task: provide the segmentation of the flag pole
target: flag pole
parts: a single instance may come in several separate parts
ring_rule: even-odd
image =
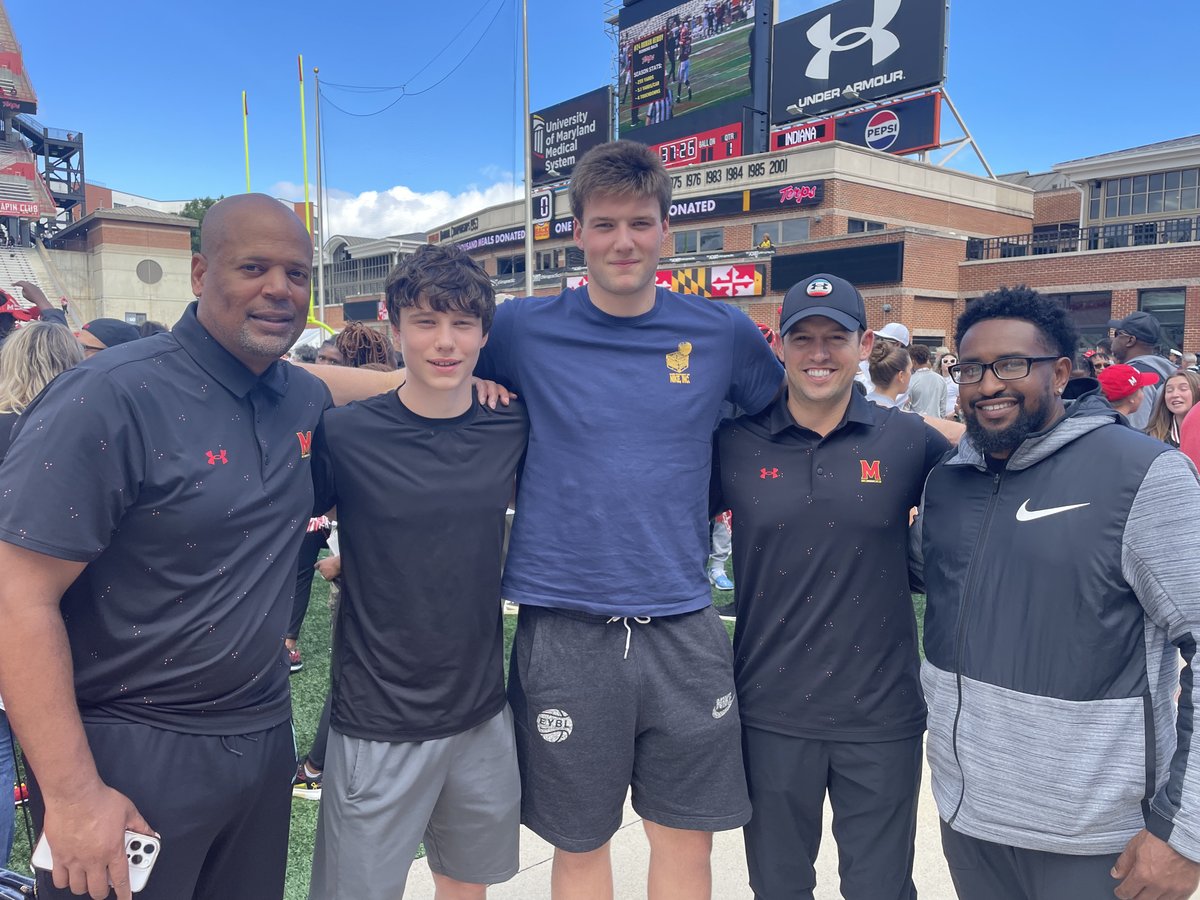
[[[522,123],[524,151],[525,211],[525,244],[524,251],[526,296],[534,296],[534,243],[532,227],[532,153],[530,129],[530,117],[529,54],[527,12],[528,0],[522,0],[521,7],[522,18],[524,114]]]
[[[298,54],[299,95],[300,105],[301,138],[303,162],[303,189],[305,213],[304,219],[306,227],[311,237],[313,233],[311,210],[309,199],[309,179],[307,149],[306,109],[303,74],[303,61],[302,54]],[[314,289],[311,277],[309,281],[310,289],[309,306],[311,310]]]
[[[243,123],[244,141],[245,163],[246,189],[247,194],[251,192],[250,158],[248,132],[248,111],[247,92],[242,90],[243,114]]]
[[[323,323],[325,319],[324,264],[323,246],[326,241],[326,231],[324,226],[326,211],[323,190],[322,155],[322,144],[320,100],[319,69],[314,66],[315,100],[316,119],[315,123],[316,153],[317,201],[316,238],[318,266],[317,271],[317,319]]]

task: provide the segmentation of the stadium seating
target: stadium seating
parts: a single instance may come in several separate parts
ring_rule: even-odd
[[[33,249],[20,247],[0,247],[0,288],[7,292],[24,306],[32,305],[24,301],[20,288],[14,286],[17,281],[30,281],[42,289],[52,301],[56,299],[52,292],[54,290],[40,274],[40,266]]]

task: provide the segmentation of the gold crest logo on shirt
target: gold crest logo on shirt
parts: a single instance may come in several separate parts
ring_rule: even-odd
[[[692,349],[691,342],[679,342],[677,351],[666,354],[666,364],[669,371],[669,379],[671,383],[690,383],[690,374],[686,372],[689,366]]]

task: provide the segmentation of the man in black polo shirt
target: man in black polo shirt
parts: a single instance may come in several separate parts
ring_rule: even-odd
[[[172,331],[109,349],[58,378],[21,418],[10,454],[0,470],[0,617],[5,629],[0,688],[37,780],[30,788],[56,868],[40,876],[40,897],[107,896],[109,879],[121,900],[130,897],[123,831],[161,832],[161,856],[140,899],[237,898],[264,900],[282,897],[294,762],[286,661],[281,642],[291,605],[296,555],[312,508],[310,443],[329,393],[317,380],[279,360],[306,322],[312,249],[304,227],[290,210],[263,194],[226,198],[208,212],[192,267],[192,287],[198,298]]]
[[[722,424],[715,443],[713,509],[732,509],[738,614],[734,642],[736,682],[742,722],[744,756],[754,813],[744,832],[751,884],[758,899],[812,898],[824,798],[829,794],[840,858],[841,892],[849,900],[907,900],[916,896],[911,878],[925,708],[920,689],[915,623],[909,590],[906,547],[910,511],[918,502],[925,477],[950,444],[917,415],[874,405],[852,389],[858,362],[869,354],[873,340],[861,295],[850,283],[831,275],[816,275],[792,287],[784,298],[780,329],[788,390],[763,412]]]

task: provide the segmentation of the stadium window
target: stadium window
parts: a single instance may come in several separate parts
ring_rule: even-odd
[[[535,267],[537,271],[551,270],[558,268],[558,259],[560,251],[556,250],[546,250],[544,251],[537,251]]]
[[[497,276],[503,276],[524,273],[525,269],[525,262],[523,253],[510,256],[497,257]]]
[[[1200,169],[1194,168],[1119,178],[1109,179],[1104,182],[1105,217],[1139,215],[1153,215],[1183,211],[1191,211],[1200,208]],[[1089,202],[1089,212],[1099,209],[1099,191],[1093,184]]]
[[[1139,310],[1149,312],[1159,321],[1162,331],[1162,339],[1168,347],[1182,348],[1184,331],[1185,287],[1162,289],[1147,289],[1139,291],[1138,306]]]
[[[577,268],[584,267],[586,263],[584,252],[578,247],[570,246],[566,248],[565,259],[566,268]]]
[[[755,223],[753,230],[753,246],[758,247],[765,237],[769,237],[772,245],[781,245],[801,243],[809,240],[810,234],[810,219],[805,217],[799,217],[775,221]]]
[[[852,234],[859,233],[881,231],[885,229],[884,223],[866,220],[856,219],[852,218],[848,220],[848,233]]]
[[[1097,181],[1093,181],[1090,186],[1089,191],[1089,212],[1088,216],[1091,221],[1100,218],[1101,196],[1101,182]]]
[[[705,253],[723,250],[723,229],[719,228],[675,232],[675,253],[679,255],[695,253]]]
[[[1108,322],[1112,319],[1111,298],[1111,291],[1095,291],[1075,293],[1049,293],[1045,295],[1058,302],[1066,309],[1071,320],[1079,333],[1082,344],[1093,346],[1101,339],[1108,336]]]

